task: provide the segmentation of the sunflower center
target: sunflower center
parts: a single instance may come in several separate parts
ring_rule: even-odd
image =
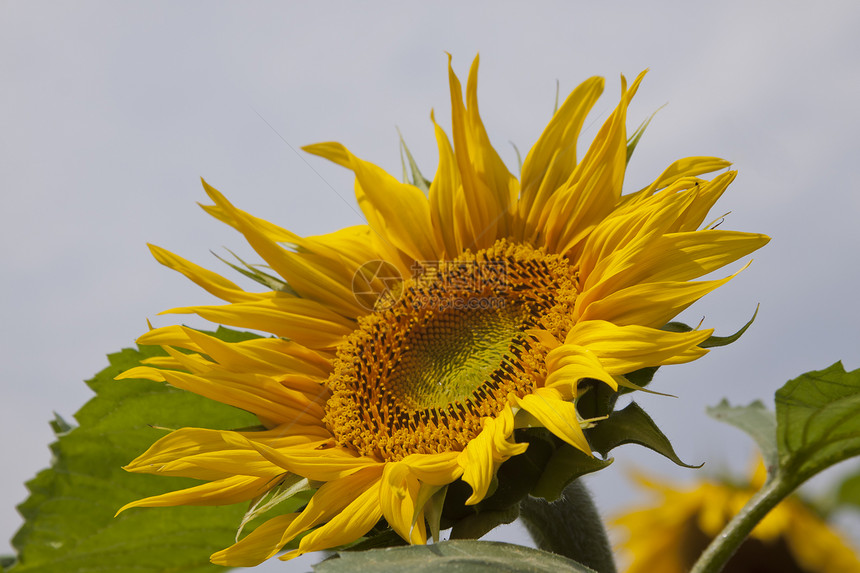
[[[443,408],[448,404],[465,400],[479,389],[504,360],[518,336],[524,321],[523,310],[511,303],[497,308],[467,308],[426,314],[422,325],[411,328],[405,337],[399,363],[390,376],[388,385],[391,393],[403,407],[412,409]]]
[[[453,261],[422,263],[412,278],[404,282],[401,298],[389,308],[381,309],[359,319],[359,326],[338,349],[332,375],[327,382],[333,396],[327,401],[325,421],[337,441],[345,447],[380,460],[398,460],[410,454],[460,451],[482,430],[483,418],[497,416],[507,405],[511,394],[521,397],[531,392],[546,377],[545,350],[527,331],[540,326],[562,340],[572,323],[570,318],[576,295],[576,269],[563,257],[502,240],[490,248],[476,253],[467,252]]]

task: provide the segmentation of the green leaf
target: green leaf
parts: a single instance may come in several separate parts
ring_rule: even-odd
[[[684,463],[676,454],[669,440],[639,405],[632,402],[622,410],[614,412],[605,420],[597,422],[594,427],[586,431],[586,436],[591,447],[605,457],[614,448],[624,444],[633,443],[646,447],[664,456],[680,466],[688,468],[700,468],[701,464],[697,466]]]
[[[860,509],[860,471],[847,477],[838,487],[836,495],[836,502],[837,506],[851,506],[855,509]]]
[[[771,411],[760,401],[756,401],[747,406],[731,406],[724,398],[717,407],[708,407],[706,411],[708,415],[715,419],[737,427],[752,437],[760,448],[768,473],[772,473],[778,465],[779,457],[776,440],[777,432],[777,424],[775,414]]]
[[[778,456],[778,467],[769,467],[768,480],[713,540],[692,569],[696,573],[714,573],[721,571],[746,537],[767,514],[804,482],[820,472],[841,461],[860,454],[860,369],[846,373],[840,361],[824,370],[809,372],[789,381],[776,392],[776,452]],[[756,441],[764,443],[764,455],[773,458],[774,454],[767,438],[772,424],[764,407],[755,403],[745,408],[733,409],[723,402],[718,409],[730,413],[731,422],[752,434]],[[847,482],[840,493],[846,500],[857,494],[858,482]]]
[[[468,540],[455,540],[431,545],[398,547],[357,552],[341,552],[336,556],[313,566],[315,573],[405,573],[436,573],[440,571],[451,573],[594,573],[593,570],[564,557],[522,546],[504,543]]]
[[[815,474],[841,461],[860,454],[860,376],[860,369],[846,373],[840,361],[824,370],[808,372],[788,382],[776,392],[777,439],[781,469],[800,483]]]
[[[17,573],[69,571],[82,572],[197,572],[225,570],[209,563],[209,554],[233,543],[237,527],[246,508],[241,505],[218,507],[135,508],[113,518],[118,508],[133,500],[195,485],[197,480],[127,473],[120,468],[145,450],[165,432],[154,428],[192,426],[228,429],[259,423],[254,415],[160,383],[143,380],[113,380],[117,374],[138,364],[142,359],[164,354],[159,347],[144,347],[139,350],[127,349],[109,356],[110,365],[87,383],[96,395],[74,415],[79,425],[76,429],[58,419],[53,422],[59,438],[51,446],[54,462],[27,484],[31,496],[18,507],[26,521],[13,539],[18,561],[11,570]],[[223,329],[217,333],[224,340],[253,337]]]
[[[574,480],[583,475],[603,469],[612,463],[612,459],[602,459],[588,455],[568,444],[563,444],[557,448],[547,463],[541,476],[532,491],[531,495],[553,501],[559,498],[566,487]]]

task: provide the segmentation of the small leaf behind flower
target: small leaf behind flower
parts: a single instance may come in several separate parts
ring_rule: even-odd
[[[858,471],[843,480],[836,491],[835,500],[837,508],[841,506],[850,506],[856,510],[860,509],[860,471]]]
[[[737,427],[752,437],[760,448],[764,461],[770,474],[778,466],[779,458],[776,441],[777,429],[776,417],[772,411],[768,410],[762,402],[756,401],[747,406],[731,406],[725,398],[718,406],[706,408],[707,414],[715,419]]]
[[[456,540],[430,545],[387,548],[356,552],[344,552],[313,566],[315,573],[412,573],[435,573],[442,570],[448,573],[595,573],[592,569],[561,556],[531,548],[506,543],[468,540]]]

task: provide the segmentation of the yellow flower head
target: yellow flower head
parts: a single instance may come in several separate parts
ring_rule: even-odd
[[[224,565],[252,565],[270,557],[303,533],[299,546],[283,558],[353,542],[383,519],[408,543],[426,543],[428,500],[434,492],[460,479],[471,487],[470,506],[488,497],[499,464],[527,449],[515,439],[515,428],[537,425],[591,456],[577,404],[585,382],[631,386],[624,375],[641,368],[689,362],[707,353],[700,345],[712,331],[670,332],[658,330],[683,309],[730,279],[692,281],[757,250],[769,240],[766,236],[702,227],[708,212],[735,176],[724,160],[704,156],[677,160],[641,191],[621,195],[628,152],[625,112],[644,75],[628,85],[622,76],[621,99],[582,158],[577,158],[577,139],[585,118],[603,90],[602,78],[590,78],[571,93],[525,158],[519,179],[510,173],[490,143],[477,109],[477,57],[470,71],[464,104],[461,85],[449,64],[454,144],[434,121],[440,163],[431,183],[404,184],[334,142],[304,148],[355,172],[355,195],[368,224],[306,239],[238,209],[204,181],[212,205],[203,209],[238,230],[279,277],[265,276],[271,292],[246,292],[233,282],[155,246],[153,255],[228,304],[171,309],[172,313],[193,313],[217,323],[271,333],[275,336],[230,344],[189,328],[172,326],[150,330],[139,343],[163,345],[170,355],[124,373],[121,377],[159,380],[257,414],[267,431],[247,432],[183,428],[163,438],[125,468],[129,470],[204,479],[203,485],[134,502],[125,507],[236,503],[256,498],[276,484],[303,484],[317,489],[303,511],[275,517],[211,559]],[[699,176],[719,171],[710,181]]]
[[[689,571],[703,551],[764,483],[766,474],[764,465],[760,462],[748,483],[739,485],[713,480],[703,480],[692,486],[685,488],[637,475],[637,481],[640,486],[657,494],[656,504],[615,517],[611,525],[626,531],[626,538],[620,547],[630,561],[627,573],[684,573]],[[782,502],[761,521],[725,567],[726,572],[823,573],[860,573],[860,561],[851,546],[805,503],[798,497],[792,496]]]

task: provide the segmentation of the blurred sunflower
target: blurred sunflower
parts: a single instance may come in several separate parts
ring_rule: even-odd
[[[440,162],[432,182],[403,183],[334,142],[303,148],[354,171],[356,199],[369,224],[306,239],[238,209],[204,181],[212,205],[203,209],[238,230],[277,275],[254,271],[252,275],[271,290],[249,293],[230,281],[158,247],[151,247],[156,258],[229,304],[176,308],[166,312],[192,313],[221,324],[267,332],[276,336],[229,344],[181,325],[155,329],[138,339],[141,344],[163,345],[170,355],[124,373],[121,377],[158,380],[255,413],[267,430],[243,432],[186,428],[170,433],[125,468],[130,471],[193,477],[206,484],[133,502],[124,507],[223,504],[249,501],[275,488],[316,490],[303,511],[276,516],[230,547],[211,556],[213,563],[250,566],[270,557],[303,533],[300,544],[281,559],[352,542],[367,533],[382,517],[406,542],[425,544],[434,495],[458,479],[472,487],[467,506],[487,498],[500,463],[527,450],[513,435],[516,428],[539,426],[591,456],[583,429],[596,421],[582,419],[576,408],[586,378],[611,388],[635,387],[624,375],[646,367],[689,362],[707,353],[700,345],[713,331],[671,332],[660,330],[677,313],[730,279],[692,281],[759,249],[768,237],[701,226],[708,212],[736,175],[729,170],[705,181],[700,175],[726,169],[728,161],[699,156],[675,161],[653,183],[634,193],[621,196],[626,163],[638,137],[626,138],[626,110],[645,73],[629,86],[622,76],[621,99],[580,161],[575,146],[585,118],[603,90],[603,79],[593,77],[576,88],[563,103],[523,162],[519,180],[509,172],[490,143],[477,109],[477,57],[470,70],[464,104],[461,84],[449,65],[454,145],[434,120]]]
[[[639,486],[657,494],[657,502],[652,506],[630,512],[612,519],[611,525],[626,531],[626,540],[619,546],[631,562],[626,573],[683,573],[688,572],[706,547],[764,484],[767,472],[760,462],[749,480],[743,484],[703,480],[686,489],[639,475],[636,479]],[[760,522],[725,567],[725,571],[735,573],[860,573],[860,561],[852,547],[808,505],[800,497],[792,496],[783,501]]]

